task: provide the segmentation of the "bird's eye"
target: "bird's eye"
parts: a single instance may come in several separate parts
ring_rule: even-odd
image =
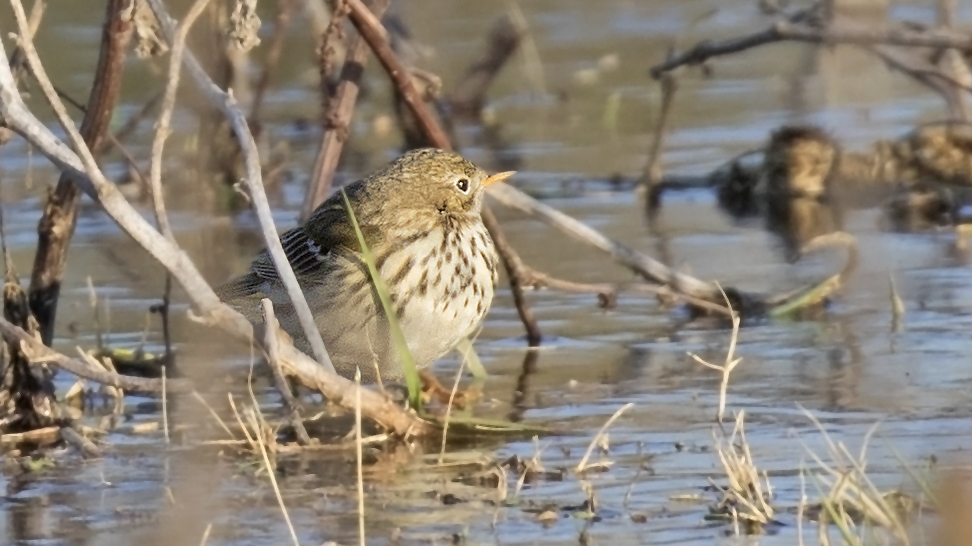
[[[458,190],[464,194],[467,194],[469,190],[470,184],[469,180],[466,178],[461,178],[456,181],[455,186]]]

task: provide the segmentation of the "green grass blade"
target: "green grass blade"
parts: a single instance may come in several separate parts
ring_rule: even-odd
[[[457,345],[456,348],[465,360],[467,368],[476,380],[483,381],[487,379],[488,375],[476,352],[475,352],[472,341],[469,337],[463,337]]]
[[[376,268],[374,256],[366,242],[362,232],[345,191],[342,187],[341,191],[347,211],[359,243],[374,286],[378,294],[387,319],[392,340],[401,361],[409,397],[411,407],[417,411],[421,409],[421,385],[414,359],[409,349],[392,303],[389,288]]]

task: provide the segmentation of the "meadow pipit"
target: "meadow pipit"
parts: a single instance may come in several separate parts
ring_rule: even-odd
[[[490,175],[456,154],[434,149],[421,149],[410,152],[369,177],[346,186],[345,191],[366,243],[375,257],[375,266],[389,287],[390,296],[408,346],[419,368],[429,365],[474,331],[490,306],[497,275],[497,254],[480,215],[486,185],[509,177],[511,172]],[[401,361],[390,338],[389,326],[362,253],[343,197],[339,191],[323,203],[304,226],[286,231],[281,237],[286,254],[297,276],[337,372],[350,378],[360,366],[364,382],[385,380],[402,377]],[[216,290],[223,300],[239,306],[241,299],[261,294],[274,300],[281,324],[302,349],[308,346],[270,256],[265,250],[252,263],[250,273]]]

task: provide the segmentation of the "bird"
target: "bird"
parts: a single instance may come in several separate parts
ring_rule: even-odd
[[[373,383],[402,378],[402,361],[391,338],[390,327],[368,268],[350,214],[357,220],[364,240],[373,255],[376,269],[389,288],[390,300],[417,368],[426,367],[475,332],[493,300],[498,260],[496,248],[481,218],[485,190],[489,185],[510,177],[513,171],[490,175],[456,153],[430,148],[411,150],[385,167],[333,194],[313,212],[305,224],[282,233],[281,242],[337,372],[350,379],[360,369],[362,382]],[[301,350],[310,348],[269,253],[266,249],[251,262],[250,271],[215,290],[223,301],[240,309],[256,298],[270,297],[282,326]]]

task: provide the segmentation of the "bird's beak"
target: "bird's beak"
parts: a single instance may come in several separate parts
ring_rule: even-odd
[[[513,175],[517,171],[506,171],[508,172],[503,172],[492,175],[483,180],[482,185],[485,187],[497,182],[503,181]]]

